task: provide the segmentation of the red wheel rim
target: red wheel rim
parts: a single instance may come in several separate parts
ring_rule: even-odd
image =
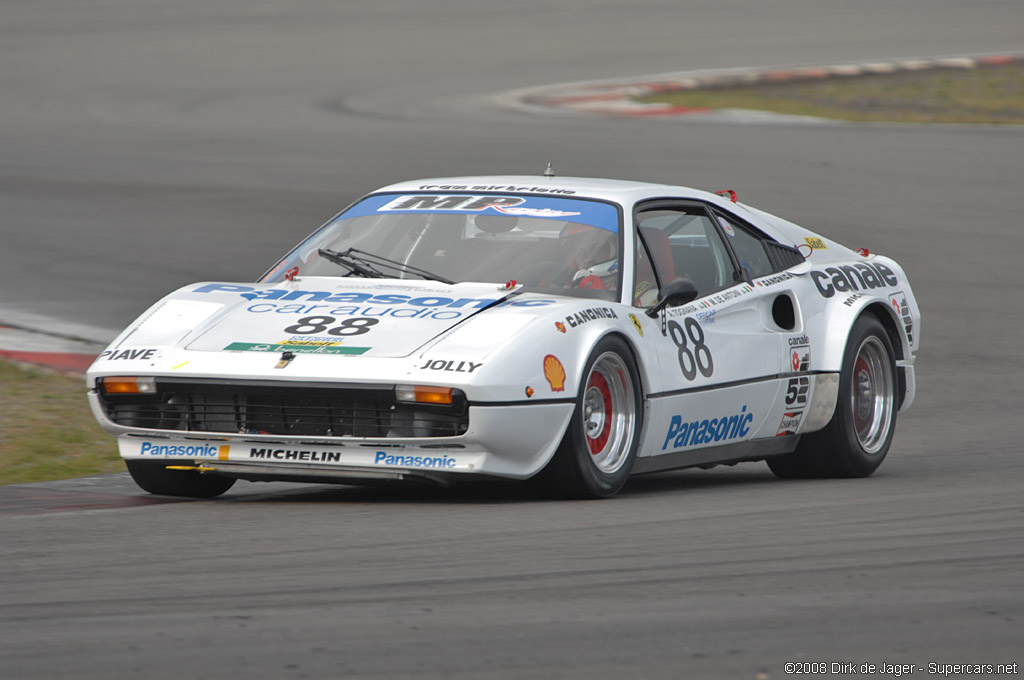
[[[587,404],[590,410],[588,414],[587,441],[588,447],[592,455],[598,455],[603,451],[608,441],[611,429],[612,409],[613,404],[610,388],[604,376],[600,373],[594,372],[590,377],[587,387]]]

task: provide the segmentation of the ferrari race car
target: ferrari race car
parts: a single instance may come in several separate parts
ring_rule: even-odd
[[[920,314],[904,270],[890,258],[858,251],[735,200],[735,194],[648,183],[548,176],[513,176],[428,179],[390,185],[359,199],[299,244],[255,283],[208,281],[185,286],[157,303],[115,339],[88,370],[91,407],[102,426],[117,437],[121,455],[137,485],[154,494],[214,498],[238,480],[362,484],[404,480],[444,485],[481,478],[532,479],[541,489],[563,497],[610,497],[635,473],[763,460],[778,477],[867,477],[881,464],[891,445],[897,416],[913,403]]]

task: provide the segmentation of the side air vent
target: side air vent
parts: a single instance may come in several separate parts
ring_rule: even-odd
[[[788,295],[780,295],[775,298],[772,307],[772,318],[775,324],[780,328],[784,330],[793,330],[796,325],[796,316],[793,302]]]

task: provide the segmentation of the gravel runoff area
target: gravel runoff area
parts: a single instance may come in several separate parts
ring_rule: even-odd
[[[1024,52],[947,57],[823,66],[692,71],[660,74],[635,78],[566,83],[517,91],[502,97],[500,101],[512,107],[543,113],[569,113],[624,117],[658,117],[697,116],[728,120],[746,121],[750,119],[807,120],[809,116],[776,114],[680,104],[671,101],[673,94],[731,90],[757,85],[791,86],[801,84],[859,79],[865,76],[890,76],[908,79],[926,72],[947,71],[962,71],[987,67],[1024,65]]]

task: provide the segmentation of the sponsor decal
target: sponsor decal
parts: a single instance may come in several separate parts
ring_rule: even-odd
[[[673,415],[662,448],[663,452],[671,444],[673,450],[713,443],[742,439],[750,434],[750,425],[754,418],[753,413],[747,411],[747,405],[744,405],[739,413],[715,418],[689,421],[685,421],[683,415]]]
[[[641,337],[645,335],[640,321],[637,316],[633,314],[629,314],[628,316],[632,323],[635,328]]]
[[[599,308],[589,308],[568,316],[564,319],[569,326],[574,328],[594,320],[603,319],[617,319],[618,317],[613,309],[605,307]]]
[[[804,335],[788,339],[789,349],[788,361],[790,370],[797,373],[809,371],[810,362],[810,349],[808,336]],[[791,377],[787,382],[785,402],[787,408],[802,408],[806,406],[810,384],[810,376]]]
[[[557,330],[562,333],[566,333],[566,325],[561,322],[556,321],[554,325]]]
[[[710,326],[715,324],[717,309],[710,309],[712,310],[695,313],[695,317],[702,326]]]
[[[803,336],[789,339],[789,361],[791,372],[803,372],[809,370],[810,356],[810,348],[807,336]]]
[[[97,359],[106,360],[144,360],[152,358],[158,349],[142,349],[106,350],[102,352]]]
[[[355,305],[407,305],[420,308],[425,311],[438,308],[461,309],[482,309],[499,302],[501,298],[454,298],[443,295],[425,295],[415,296],[395,293],[379,294],[364,292],[343,292],[316,290],[258,289],[246,285],[211,283],[193,289],[193,293],[234,293],[250,301],[268,300],[279,302],[301,301],[301,304],[284,305],[270,304],[254,305],[248,308],[252,312],[302,313],[306,311],[340,309],[349,311],[326,312],[338,316],[351,315],[356,307],[339,307],[340,304]],[[521,306],[536,306],[553,302],[549,300],[523,300],[532,304]],[[385,316],[379,310],[377,314],[366,314],[366,316]],[[423,315],[400,315],[394,316],[419,316]],[[507,304],[516,304],[512,300]],[[326,303],[322,304],[309,304],[305,303]]]
[[[821,238],[813,237],[806,237],[802,240],[813,250],[822,250],[827,249],[827,245],[825,243]]]
[[[222,349],[226,351],[261,352],[282,353],[287,352],[295,354],[352,355],[360,355],[370,350],[372,347],[364,347],[342,346],[338,347],[322,346],[309,347],[290,344],[278,344],[233,342]]]
[[[478,212],[490,208],[495,208],[516,206],[526,202],[526,198],[514,197],[486,196],[472,195],[438,195],[418,194],[400,196],[377,208],[378,212],[393,211],[474,211]]]
[[[547,187],[528,186],[506,185],[422,185],[418,189],[426,191],[498,191],[556,194],[571,195],[577,193],[573,190]]]
[[[304,314],[321,310],[335,316],[378,317],[388,317],[408,319],[429,319],[448,320],[462,318],[467,312],[444,309],[440,310],[433,308],[420,309],[406,308],[380,308],[352,306],[338,307],[334,305],[316,304],[311,305],[295,304],[258,303],[248,306],[245,311],[253,313]],[[536,307],[551,305],[556,300],[544,299],[527,299],[523,300],[509,300],[493,306],[497,307],[509,306],[514,307]],[[454,301],[452,306],[466,302],[466,298]],[[418,298],[421,302],[426,298]],[[449,300],[449,298],[439,298],[443,300]]]
[[[265,448],[252,447],[249,451],[248,458],[258,460],[271,460],[305,462],[332,463],[343,463],[343,453],[338,451],[324,451],[315,449]],[[434,468],[448,469],[456,467],[457,463],[456,459],[448,455],[436,456],[408,455],[390,454],[383,451],[376,451],[372,464],[386,466]]]
[[[208,458],[216,457],[226,461],[229,447],[225,445],[198,444],[194,445],[173,445],[155,444],[148,442],[143,442],[141,446],[140,455],[165,456],[174,456]]]
[[[783,272],[778,274],[772,275],[758,279],[755,282],[757,286],[764,287],[769,287],[776,284],[781,283],[790,279],[795,278],[795,276],[787,272]]]
[[[910,307],[905,294],[902,290],[890,296],[890,303],[902,319],[908,340],[908,343],[913,343],[913,322]]]
[[[350,316],[362,318],[371,316],[378,317],[388,317],[408,319],[431,319],[448,320],[461,318],[465,314],[460,311],[437,311],[429,309],[417,310],[406,308],[387,308],[383,309],[368,307],[334,307],[330,305],[279,305],[272,303],[259,303],[247,307],[246,311],[253,313],[301,314],[313,312],[326,307],[333,316]]]
[[[793,435],[797,433],[799,428],[803,413],[802,411],[790,411],[784,413],[777,431],[776,436],[780,436]]]
[[[705,309],[709,309],[723,303],[743,296],[754,291],[756,287],[745,283],[738,286],[718,294],[709,296],[697,302],[679,307],[671,308],[666,311],[667,316],[673,317],[686,316]]]
[[[862,290],[897,286],[900,281],[892,270],[884,264],[861,262],[853,265],[842,265],[826,268],[822,270],[812,270],[810,274],[820,294],[826,298],[832,297],[837,293],[851,293]]]
[[[330,462],[334,463],[341,462],[342,456],[341,452],[310,450],[286,449],[260,448],[250,448],[249,459],[263,459],[286,460],[309,462]]]
[[[428,360],[424,365],[419,367],[422,370],[427,370],[471,373],[483,365],[480,363],[465,361],[443,360]]]
[[[491,189],[431,189],[422,194],[404,193],[387,193],[368,196],[337,217],[335,221],[370,215],[393,214],[419,214],[423,216],[440,213],[465,216],[485,214],[523,216],[533,219],[568,220],[616,233],[620,227],[620,214],[614,206],[602,201],[578,200],[570,197],[573,193],[535,187],[512,187],[524,191],[532,190],[539,195],[527,196],[474,193]],[[461,190],[468,193],[447,193]]]
[[[865,297],[865,294],[858,293],[848,297],[843,303],[846,306],[852,306],[855,301],[861,298]]]
[[[507,207],[492,205],[491,207],[504,214],[519,216],[542,217],[561,217],[579,215],[579,212],[562,211],[553,209],[543,208]]]
[[[374,460],[375,465],[406,467],[441,468],[455,468],[457,463],[456,459],[448,455],[438,456],[402,455],[391,454],[381,451],[377,451]]]
[[[564,391],[566,373],[562,364],[558,358],[553,355],[549,354],[543,358],[543,373],[553,392],[560,392]]]
[[[310,340],[291,339],[279,341],[276,345],[308,347],[318,347],[316,346],[331,347],[343,344],[341,341],[319,340]]]

